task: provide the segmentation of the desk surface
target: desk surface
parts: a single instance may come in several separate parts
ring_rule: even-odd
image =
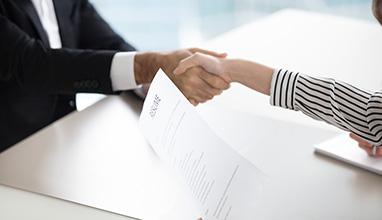
[[[333,131],[324,129],[329,127],[305,118],[300,114],[269,107],[267,98],[252,92],[241,86],[236,85],[220,97],[198,109],[212,127],[229,143],[268,174],[271,181],[265,188],[257,212],[260,219],[361,219],[380,220],[382,216],[382,177],[367,172],[330,159],[313,154],[313,145],[334,135]],[[226,51],[232,56],[252,59],[272,65],[285,67],[310,73],[323,73],[371,88],[379,88],[381,77],[374,71],[382,68],[382,63],[377,61],[382,55],[382,51],[374,48],[382,48],[382,32],[377,25],[330,16],[294,11],[283,11],[261,21],[257,21],[230,32],[208,43],[208,47]],[[72,149],[80,150],[91,143],[97,147],[97,140],[105,144],[105,139],[98,136],[89,141],[88,128],[97,134],[97,126],[111,128],[134,128],[141,103],[129,96],[108,98],[82,112],[76,113],[52,125],[6,152],[2,156],[11,153],[22,154],[33,148],[44,150],[39,146],[72,139],[71,145]],[[0,186],[0,219],[66,219],[70,218],[93,219],[126,219],[126,217],[35,194]],[[128,143],[126,134],[119,132],[109,132],[106,139],[112,142]],[[84,158],[91,164],[92,160],[81,155],[77,159],[80,164]],[[52,149],[66,151],[64,143]],[[139,146],[148,147],[138,139],[134,139]],[[23,160],[16,169],[24,170]],[[268,116],[268,118],[258,118],[257,114]],[[279,54],[269,48],[278,48]],[[106,116],[89,118],[90,113],[96,116]],[[100,154],[109,153],[104,151],[96,151]],[[75,133],[77,137],[66,136]],[[10,170],[1,170],[3,174]],[[29,159],[25,154],[22,159]],[[115,150],[114,155],[120,155]],[[130,167],[128,171],[135,172]],[[48,134],[55,134],[46,138]]]
[[[382,27],[378,24],[334,16],[294,10],[283,10],[264,19],[250,23],[220,36],[204,45],[211,49],[228,53],[230,57],[235,57],[248,59],[278,68],[286,68],[292,71],[326,77],[331,77],[372,90],[378,90],[382,88],[382,61]],[[221,96],[214,99],[213,103],[232,107],[239,110],[258,114],[277,119],[295,122],[330,129],[325,123],[318,123],[300,113],[272,107],[268,103],[268,97],[250,91],[243,86],[233,85],[232,89],[227,91]]]

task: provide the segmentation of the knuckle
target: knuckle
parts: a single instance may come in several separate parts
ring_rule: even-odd
[[[229,89],[230,86],[229,83],[222,81],[222,89],[225,90]]]
[[[206,100],[210,100],[213,99],[214,95],[210,94],[206,94],[205,97]]]
[[[188,49],[190,52],[194,53],[198,50],[197,49],[196,47],[192,47]]]
[[[220,95],[222,92],[222,90],[215,90],[214,93],[214,95]]]
[[[224,89],[225,87],[224,88],[224,83],[219,80],[218,78],[214,78],[212,81],[213,85],[217,88],[220,89]]]

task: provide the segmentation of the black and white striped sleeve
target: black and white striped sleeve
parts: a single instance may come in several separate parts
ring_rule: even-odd
[[[327,122],[342,129],[356,134],[372,144],[382,145],[382,92],[371,92],[366,90],[360,89],[346,83],[327,78],[319,78],[281,69],[274,72],[272,80],[270,101],[272,105],[303,112],[305,114],[315,119]]]

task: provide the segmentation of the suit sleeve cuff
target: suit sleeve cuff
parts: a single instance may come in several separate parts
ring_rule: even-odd
[[[135,89],[140,87],[136,82],[135,78],[134,69],[134,60],[136,52],[120,52],[115,54],[112,61],[110,73],[110,76],[112,84],[113,91],[119,91],[130,90]]]
[[[271,85],[270,102],[271,105],[280,107],[293,110],[296,110],[294,105],[295,99],[295,88],[299,77],[299,73],[289,72],[291,71],[280,69],[276,69],[273,74]]]

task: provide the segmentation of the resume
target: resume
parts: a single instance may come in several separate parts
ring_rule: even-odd
[[[266,176],[250,162],[244,158],[214,133],[208,125],[198,114],[194,108],[163,71],[159,70],[152,83],[144,104],[139,123],[144,135],[160,159],[178,174],[192,194],[194,201],[200,209],[200,215],[206,220],[251,220],[256,219],[256,207]]]

